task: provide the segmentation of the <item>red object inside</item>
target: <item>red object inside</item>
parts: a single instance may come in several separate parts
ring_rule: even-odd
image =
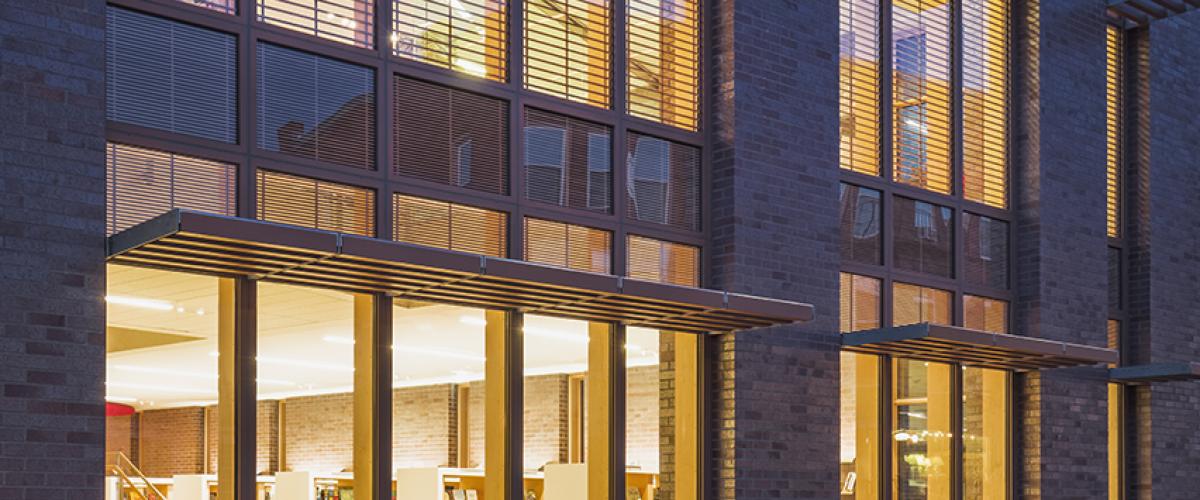
[[[106,402],[106,417],[125,416],[134,414],[135,410],[132,406],[110,402]]]

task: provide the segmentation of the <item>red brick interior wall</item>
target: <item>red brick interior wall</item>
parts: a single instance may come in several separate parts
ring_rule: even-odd
[[[352,395],[347,393],[287,399],[284,403],[284,439],[286,446],[284,470],[293,471],[307,471],[319,473],[351,471],[353,462],[353,434]]]
[[[393,467],[444,467],[454,465],[457,431],[457,387],[452,384],[397,389],[393,391]]]
[[[141,412],[139,431],[140,452],[139,457],[139,466],[147,476],[169,476],[175,474],[192,474],[203,473],[205,465],[204,446],[204,408],[198,407],[158,410],[149,410]]]
[[[648,470],[659,470],[660,381],[658,365],[631,368],[627,371],[626,414],[626,464]]]
[[[258,402],[256,417],[256,466],[257,473],[272,473],[279,470],[278,442],[279,437],[278,418],[279,401],[268,400]],[[206,408],[207,414],[207,438],[208,448],[207,459],[208,473],[213,474],[217,473],[219,434],[219,418],[216,406],[210,406]]]
[[[106,465],[114,462],[112,455],[118,452],[122,453],[136,463],[136,447],[134,441],[136,416],[132,415],[125,416],[114,416],[106,418]]]

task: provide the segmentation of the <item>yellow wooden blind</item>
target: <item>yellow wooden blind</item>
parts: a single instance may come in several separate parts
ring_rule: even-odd
[[[1008,333],[1008,305],[1006,301],[971,295],[963,295],[963,324],[966,328],[994,333]]]
[[[927,323],[943,325],[950,325],[952,320],[951,309],[951,293],[944,290],[897,282],[893,286],[893,315],[892,326],[899,326],[920,323]]]
[[[881,282],[877,279],[849,273],[840,273],[840,331],[844,333],[872,329],[880,327],[881,313],[881,305],[880,298]]]
[[[696,130],[698,126],[699,80],[699,46],[700,20],[697,0],[627,0],[626,18],[627,32],[627,105],[629,114],[657,121],[689,130]]]
[[[610,105],[610,47],[611,43],[610,10],[609,0],[525,0],[524,39],[525,87],[569,100],[604,107]]]
[[[966,199],[1006,209],[1008,190],[1007,180],[1008,142],[1007,126],[1008,120],[1009,76],[1009,0],[963,0],[963,65],[962,88],[963,110],[963,194]]]
[[[393,197],[393,239],[397,241],[504,258],[507,254],[507,213],[437,200],[398,194]]]
[[[108,143],[106,150],[106,206],[106,232],[110,235],[155,217],[176,207],[230,216],[236,215],[236,165],[121,144]]]
[[[393,30],[389,39],[394,55],[496,81],[504,81],[506,77],[507,21],[507,0],[393,0]]]
[[[261,220],[365,236],[373,236],[375,232],[375,192],[370,189],[331,182],[266,170],[257,170],[257,217]]]
[[[893,45],[893,181],[945,194],[951,193],[951,151],[950,77],[951,57],[950,2],[943,0],[908,0],[894,4],[892,13]]]
[[[627,241],[627,258],[628,276],[638,279],[688,286],[699,286],[700,281],[699,262],[699,248],[693,246],[670,242],[629,234]]]
[[[374,0],[256,0],[256,16],[259,21],[327,39],[364,48],[374,48]]]
[[[878,6],[876,0],[840,0],[840,42],[839,75],[840,137],[840,168],[870,175],[879,175],[879,91],[879,62]]]
[[[1121,111],[1123,104],[1123,92],[1122,77],[1124,60],[1122,52],[1123,34],[1118,27],[1109,26],[1107,32],[1106,57],[1106,165],[1107,233],[1109,237],[1120,237],[1120,184],[1122,156],[1121,147]]]
[[[611,273],[612,249],[611,243],[612,233],[605,230],[535,218],[525,218],[525,260],[538,263],[584,271],[599,273]]]

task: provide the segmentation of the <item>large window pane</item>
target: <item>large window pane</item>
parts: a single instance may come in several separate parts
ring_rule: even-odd
[[[842,496],[865,500],[881,499],[879,488],[881,484],[879,466],[882,447],[878,425],[882,416],[880,412],[879,358],[875,356],[841,352],[840,412],[840,480]],[[880,327],[880,280],[841,272],[840,314],[841,318],[840,332],[846,333]]]
[[[951,496],[953,467],[950,380],[952,369],[949,365],[912,360],[900,359],[893,363],[894,388],[893,393],[893,489],[897,500],[949,500]]]
[[[361,47],[374,48],[374,0],[306,0],[302,2],[295,0],[257,0],[257,20],[326,39]]]
[[[393,197],[393,239],[397,241],[504,258],[507,254],[507,213],[437,200],[397,194]]]
[[[840,205],[841,255],[843,260],[871,264],[882,264],[882,241],[881,236],[882,214],[881,192],[848,184],[840,184]]]
[[[610,81],[611,9],[608,0],[524,0],[525,87],[569,100],[608,108],[610,101]]]
[[[695,287],[701,285],[699,248],[693,246],[653,239],[635,235],[629,235],[627,241],[627,275],[632,278]]]
[[[676,491],[675,474],[675,436],[678,401],[675,394],[676,366],[673,333],[633,327],[627,329],[626,358],[626,488],[638,490],[639,498],[668,498]]]
[[[261,42],[257,46],[258,148],[308,159],[318,160],[361,169],[375,169],[375,90],[374,73],[372,69]]]
[[[590,272],[607,274],[611,273],[612,251],[612,232],[589,227],[533,218],[525,218],[525,260],[542,264]]]
[[[879,328],[881,315],[881,281],[874,278],[846,273],[840,273],[840,314],[841,318],[840,329],[843,333]]]
[[[504,81],[506,77],[506,49],[507,0],[393,0],[393,31],[389,39],[394,55],[497,81]]]
[[[257,173],[256,192],[257,218],[262,220],[372,237],[375,233],[375,192],[369,189],[260,169]]]
[[[963,498],[973,500],[1004,500],[1008,498],[1009,482],[1009,419],[1011,414],[1009,406],[1009,373],[1005,371],[967,367],[963,371],[963,407],[962,411],[963,455],[962,460]]]
[[[1009,333],[1008,322],[1008,303],[1004,301],[971,295],[963,295],[963,326],[970,329],[1003,334]]]
[[[962,78],[963,193],[965,198],[1000,208],[1007,207],[1008,115],[1009,83],[1009,0],[962,0]]]
[[[693,231],[700,231],[700,216],[701,168],[700,151],[696,148],[649,136],[629,132],[627,139],[628,156],[626,160],[627,170],[628,211],[627,216],[633,219],[667,225]]]
[[[175,208],[189,209],[230,216],[236,215],[236,165],[115,143],[109,143],[106,148],[106,206],[106,232],[110,235],[155,217]]]
[[[995,219],[970,213],[963,213],[964,260],[964,272],[967,283],[1002,289],[1008,288],[1009,272],[1009,223]]]
[[[951,299],[952,295],[949,291],[897,282],[893,284],[893,326],[901,326],[910,324],[927,323],[942,325],[950,325],[952,321]]]
[[[228,143],[237,143],[237,38],[231,35],[111,6],[107,10],[106,49],[107,118],[111,120]]]
[[[896,196],[894,206],[894,263],[896,268],[930,274],[943,277],[951,277],[953,272],[953,211],[949,208]]]
[[[534,109],[527,109],[525,113],[525,166],[527,199],[555,205],[604,212],[611,211],[612,173],[611,151],[612,144],[610,127]]]
[[[904,0],[893,3],[892,17],[893,61],[893,126],[894,134],[893,181],[947,194],[951,193],[950,156],[951,143],[950,96],[950,30],[951,2],[944,0]]]
[[[542,316],[526,315],[524,329],[524,465],[527,478],[524,491],[534,491],[536,498],[551,498],[558,494],[563,498],[586,498],[587,469],[585,464],[588,442],[586,424],[590,409],[587,404],[589,344],[589,326],[587,322]],[[527,479],[537,477],[540,470],[544,480],[543,484]]]
[[[699,94],[699,53],[700,25],[698,0],[628,0],[626,21],[627,31],[627,104],[629,114],[692,130],[698,128]]]
[[[1124,30],[1115,26],[1108,26],[1106,37],[1106,188],[1107,236],[1116,238],[1121,236],[1121,216],[1122,184],[1121,180],[1123,155],[1122,149],[1124,92],[1123,80],[1125,71],[1123,54],[1124,44]]]
[[[878,28],[879,11],[878,0],[840,0],[839,32],[840,36],[839,79],[840,134],[840,168],[870,175],[879,175],[879,73],[880,69]]]

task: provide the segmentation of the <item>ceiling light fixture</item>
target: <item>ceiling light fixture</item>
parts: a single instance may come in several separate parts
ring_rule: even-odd
[[[106,401],[110,402],[121,403],[134,403],[138,401],[138,398],[119,396],[112,396],[110,395],[105,397]]]
[[[175,309],[175,306],[170,302],[158,300],[133,297],[112,295],[105,295],[106,303],[162,311],[170,311]]]

